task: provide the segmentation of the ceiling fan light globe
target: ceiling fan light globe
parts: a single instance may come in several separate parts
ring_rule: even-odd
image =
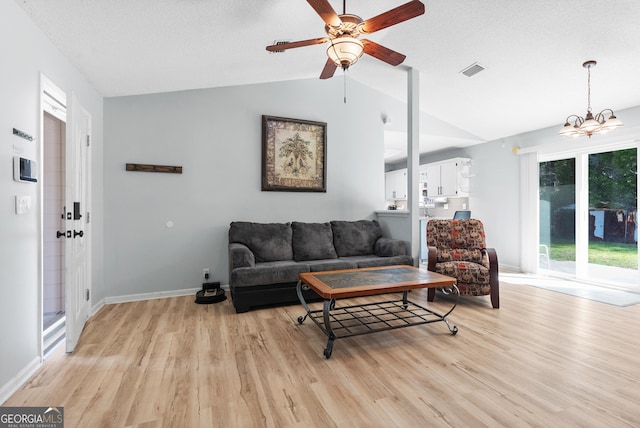
[[[346,69],[351,65],[355,64],[362,55],[364,51],[364,47],[361,41],[355,38],[349,37],[342,37],[331,40],[330,44],[327,49],[327,56],[338,66]]]

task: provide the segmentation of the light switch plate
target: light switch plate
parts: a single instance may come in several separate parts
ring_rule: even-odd
[[[24,214],[28,213],[31,209],[31,196],[27,195],[23,195],[25,196],[15,196],[15,204],[16,214]]]

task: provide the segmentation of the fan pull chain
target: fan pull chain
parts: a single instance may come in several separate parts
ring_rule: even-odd
[[[348,103],[347,102],[347,70],[343,70],[343,82],[344,100],[344,104]]]

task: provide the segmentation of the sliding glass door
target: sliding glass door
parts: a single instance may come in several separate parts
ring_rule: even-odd
[[[588,154],[589,226],[587,231],[588,241],[588,276],[625,282],[626,277],[632,278],[638,270],[637,219],[637,149],[630,149]]]
[[[638,267],[637,195],[638,191],[637,147],[616,150],[578,153],[572,157],[539,161],[539,268],[554,274],[592,281],[612,283],[636,291],[640,291],[640,276]]]
[[[576,198],[575,159],[571,158],[539,163],[539,205],[540,209],[539,220],[539,258],[540,268],[551,270],[556,272],[576,275],[576,228],[575,220]]]

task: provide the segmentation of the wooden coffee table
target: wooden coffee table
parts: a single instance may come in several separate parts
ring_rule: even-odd
[[[328,359],[332,355],[334,339],[436,322],[444,322],[452,334],[456,334],[458,330],[456,326],[451,326],[446,318],[457,305],[459,294],[455,278],[411,266],[398,265],[390,266],[320,272],[301,273],[297,285],[297,295],[307,314],[298,318],[298,323],[302,324],[308,316],[329,338],[323,355]],[[453,306],[444,314],[436,312],[408,300],[408,290],[439,287],[456,296]],[[336,300],[341,299],[392,293],[402,292],[402,299],[337,307]],[[324,301],[322,310],[311,310],[303,297],[302,290],[313,289]]]

